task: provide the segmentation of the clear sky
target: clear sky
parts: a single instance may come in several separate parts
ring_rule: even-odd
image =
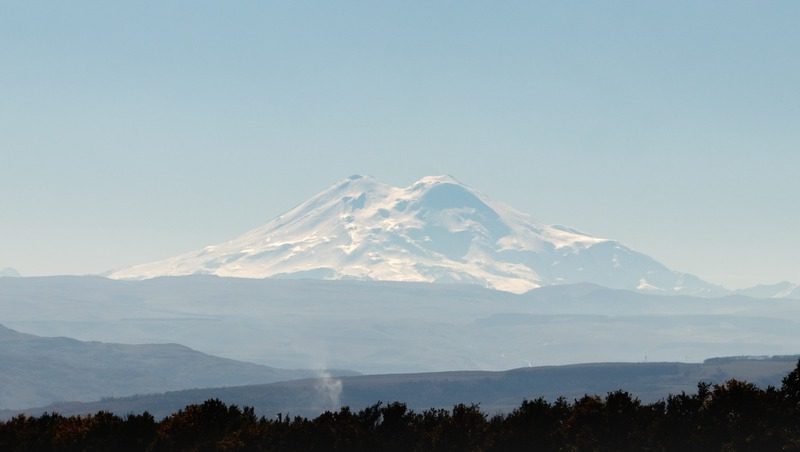
[[[92,273],[166,257],[230,238],[263,223],[342,178],[359,172],[402,187],[425,175],[446,173],[547,223],[565,224],[599,236],[614,238],[673,267],[733,287],[785,279],[800,282],[800,1],[677,1],[505,2],[489,1],[349,2],[95,1],[0,1],[0,267],[13,266],[25,275]]]

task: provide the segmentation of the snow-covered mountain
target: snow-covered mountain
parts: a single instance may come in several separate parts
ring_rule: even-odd
[[[775,283],[776,284],[759,285],[744,289],[737,290],[735,293],[741,295],[757,298],[800,298],[800,285],[786,281]]]
[[[336,184],[267,224],[229,241],[163,260],[110,272],[110,277],[120,279],[141,279],[172,275],[207,274],[234,277],[261,278],[265,277],[415,281],[479,284],[490,288],[519,293],[545,285],[589,282],[609,287],[672,294],[717,295],[725,293],[724,289],[701,280],[694,276],[673,271],[651,258],[628,248],[616,241],[592,236],[567,227],[538,224],[529,216],[490,199],[448,176],[426,177],[405,188],[392,187],[370,177],[353,176]]]
[[[21,276],[19,272],[15,269],[11,267],[8,267],[0,269],[0,277],[19,277]]]

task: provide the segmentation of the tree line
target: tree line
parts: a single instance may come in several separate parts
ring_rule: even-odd
[[[279,415],[274,418],[258,417],[252,408],[228,405],[216,399],[189,406],[159,421],[148,413],[119,416],[106,412],[85,416],[65,416],[49,413],[36,417],[20,415],[0,424],[0,451],[407,451],[786,451],[800,451],[800,365],[799,361],[797,367],[783,379],[781,387],[760,388],[748,382],[733,380],[717,385],[699,383],[697,393],[681,393],[653,403],[643,403],[622,389],[603,396],[590,395],[571,401],[561,398],[552,402],[542,399],[526,400],[510,413],[489,415],[475,405],[457,405],[450,410],[436,409],[415,412],[402,403],[378,404],[356,411],[347,408],[326,412],[313,419]]]

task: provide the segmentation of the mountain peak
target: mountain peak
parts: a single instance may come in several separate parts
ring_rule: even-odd
[[[0,269],[0,277],[19,277],[21,276],[19,272],[14,268],[10,267],[5,267],[7,268]]]
[[[352,187],[363,186],[368,188],[375,184],[379,184],[376,178],[366,175],[359,175],[355,174],[341,180],[333,185],[333,187]]]
[[[453,184],[463,186],[465,185],[450,175],[445,174],[443,175],[434,175],[422,177],[411,186],[428,186],[438,184]]]
[[[702,281],[670,270],[654,260],[614,241],[591,236],[567,227],[536,224],[529,216],[494,201],[448,175],[426,176],[404,188],[389,186],[369,176],[354,175],[342,180],[277,218],[230,241],[161,261],[112,272],[110,277],[139,279],[170,275],[213,274],[217,276],[386,280],[450,283],[471,283],[506,291],[523,292],[545,285],[587,282],[614,288],[635,289],[645,287],[665,293],[713,293],[717,288]]]
[[[356,185],[367,184],[367,185],[379,183],[379,182],[374,176],[366,175],[354,174],[339,182],[342,184],[347,184]]]
[[[793,283],[789,281],[782,281],[774,284],[761,284],[748,288],[738,290],[734,293],[741,295],[758,298],[800,298],[800,284]]]

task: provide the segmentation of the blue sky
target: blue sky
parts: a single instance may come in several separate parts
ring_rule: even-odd
[[[785,279],[800,281],[799,151],[800,135],[800,2],[683,1],[663,2],[302,2],[58,2],[8,1],[0,3],[0,266],[14,266],[26,275],[100,272],[115,267],[154,260],[230,238],[264,222],[349,174],[362,173],[403,187],[424,175],[446,173],[547,223],[566,224],[597,235],[614,238],[669,265],[733,287]]]

